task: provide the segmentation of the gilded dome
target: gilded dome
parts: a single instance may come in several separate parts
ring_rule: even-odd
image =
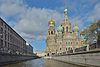
[[[55,21],[52,19],[50,19],[49,22],[49,26],[55,26]]]
[[[64,9],[64,13],[68,12],[67,11],[67,9]]]
[[[78,32],[79,30],[79,28],[77,24],[75,24],[74,28],[74,32]]]

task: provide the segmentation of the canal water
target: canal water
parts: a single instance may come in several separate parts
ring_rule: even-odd
[[[2,67],[81,67],[79,66],[70,64],[58,61],[49,59],[39,58],[41,59],[36,59],[32,60],[19,63],[7,65]]]

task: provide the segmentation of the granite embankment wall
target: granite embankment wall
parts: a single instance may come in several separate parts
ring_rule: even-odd
[[[32,56],[20,55],[16,55],[8,54],[4,54],[0,53],[0,65],[11,63],[14,63],[22,61],[34,59],[39,57],[36,56]]]
[[[92,50],[94,51],[81,52],[77,53],[67,54],[65,55],[52,57],[52,59],[58,60],[61,61],[70,63],[84,66],[88,66],[89,67],[90,66],[91,67],[91,65],[94,67],[95,66],[99,66],[100,67],[100,50]]]

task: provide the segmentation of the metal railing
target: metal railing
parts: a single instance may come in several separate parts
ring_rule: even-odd
[[[80,53],[88,52],[92,50],[92,51],[98,48],[99,50],[100,48],[100,47],[96,47],[97,43],[95,43],[85,46],[83,46],[79,48],[75,48],[73,51],[73,49],[60,53],[56,53],[53,55],[51,56],[63,56],[71,54]],[[100,44],[99,43],[99,45],[100,45]]]

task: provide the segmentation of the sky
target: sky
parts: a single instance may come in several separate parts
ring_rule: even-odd
[[[100,0],[0,0],[0,17],[5,21],[18,33],[29,43],[33,46],[34,50],[34,52],[40,51],[44,51],[46,47],[46,38],[48,26],[48,21],[49,21],[51,17],[55,20],[56,24],[56,29],[60,24],[61,22],[64,18],[63,12],[66,7],[68,10],[68,16],[69,20],[72,24],[73,26],[76,23],[78,23],[79,27],[80,31],[81,30],[88,26],[93,22],[96,20],[100,19]]]

